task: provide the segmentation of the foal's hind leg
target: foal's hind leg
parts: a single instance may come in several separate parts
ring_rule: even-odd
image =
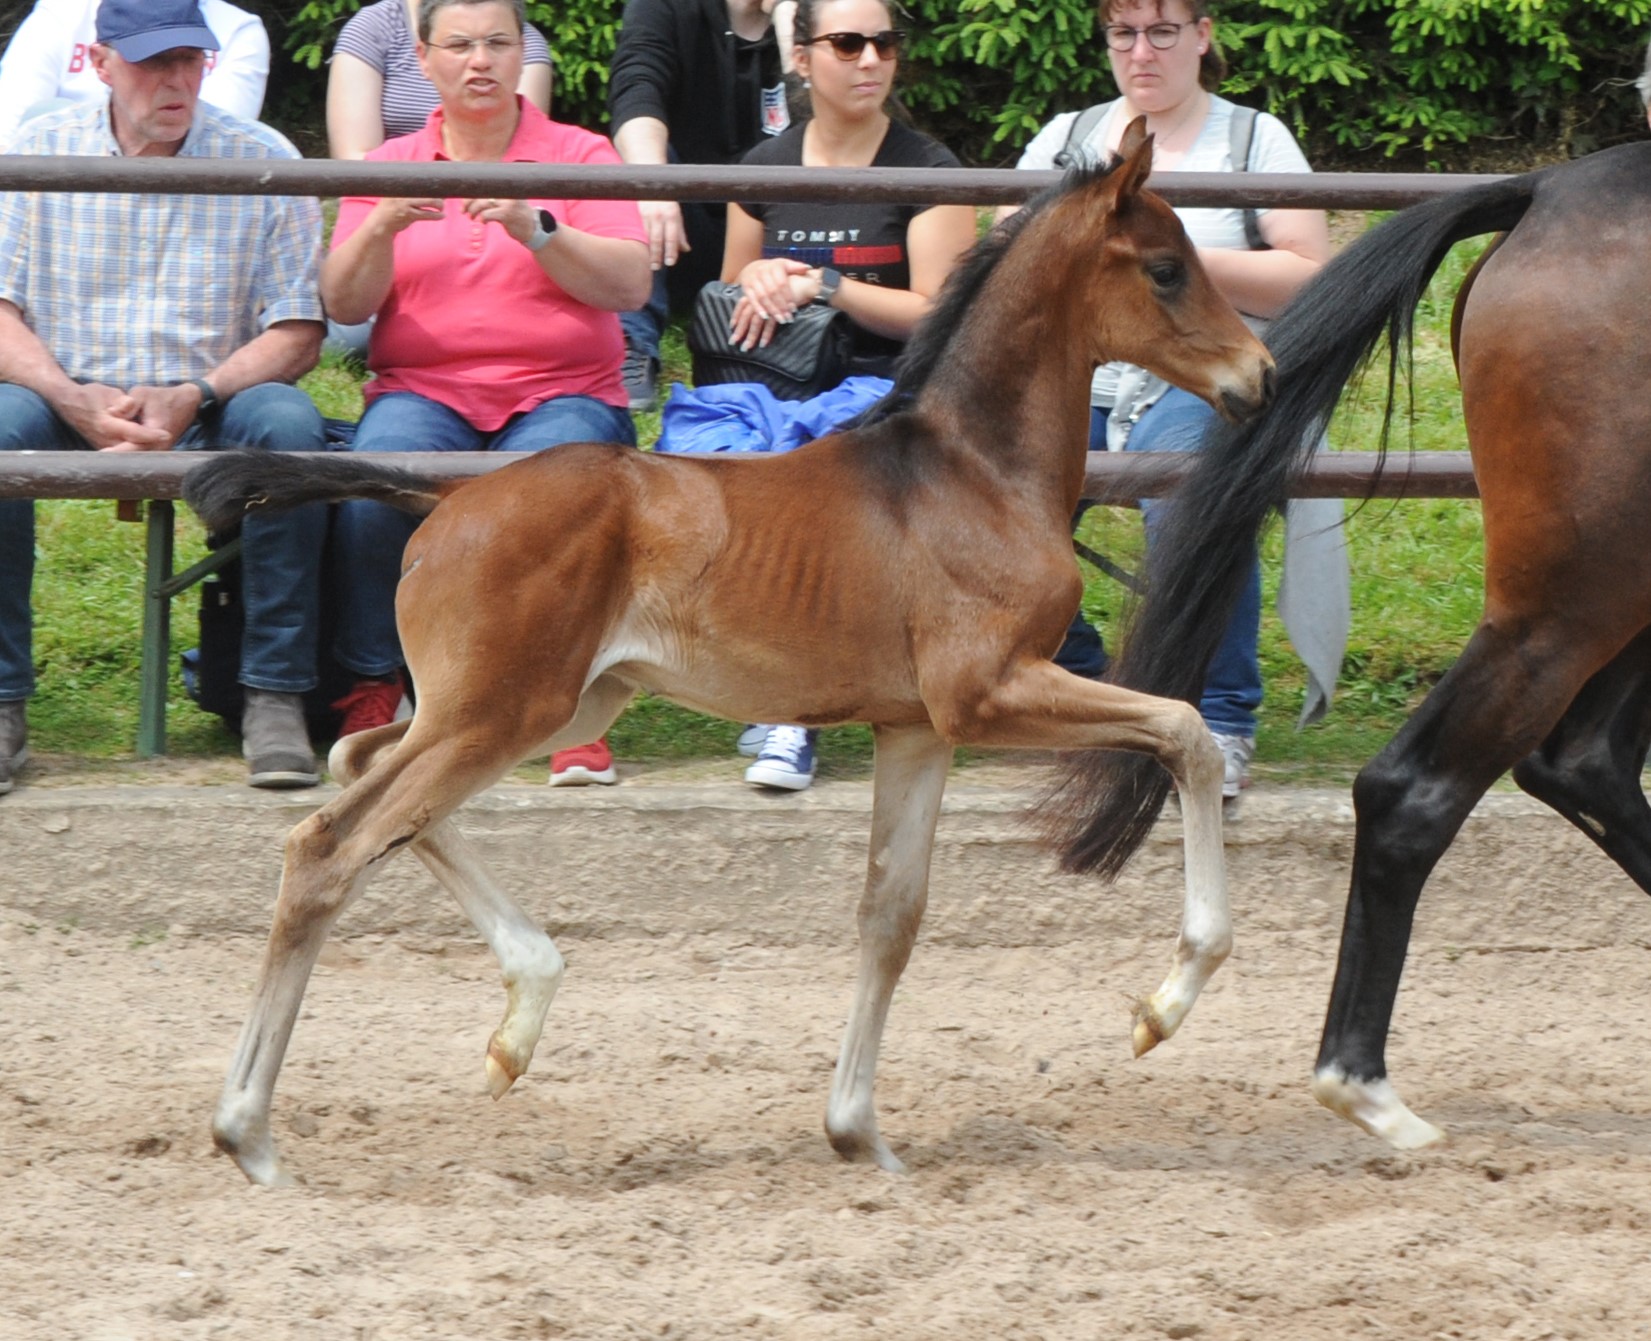
[[[507,994],[504,1018],[489,1040],[485,1060],[489,1091],[499,1099],[528,1068],[548,1011],[564,975],[565,963],[552,938],[509,897],[473,847],[450,819],[430,824],[411,849],[457,902],[498,959]],[[600,738],[634,695],[634,689],[613,677],[603,675],[584,692],[572,718],[543,748],[555,749]],[[382,746],[365,735],[345,738],[335,749],[329,763],[335,776],[347,783],[364,774]]]
[[[406,740],[382,756],[379,766],[293,830],[287,839],[285,866],[269,939],[252,1006],[237,1045],[213,1121],[214,1139],[253,1183],[284,1186],[292,1182],[279,1157],[269,1128],[273,1091],[310,974],[331,926],[364,884],[368,867],[417,837],[431,823],[445,817],[463,801],[496,780],[516,758],[486,742],[454,733],[421,748],[410,731]],[[389,743],[410,724],[393,724],[374,733],[380,744]]]
[[[1490,783],[1543,739],[1607,652],[1590,653],[1586,640],[1563,629],[1547,629],[1519,640],[1500,634],[1488,622],[1480,627],[1457,662],[1385,750],[1361,771],[1353,789],[1357,821],[1352,881],[1333,989],[1312,1090],[1321,1103],[1399,1149],[1417,1148],[1443,1138],[1438,1128],[1414,1115],[1387,1081],[1385,1047],[1417,903],[1428,875]]]
[[[1641,787],[1641,774],[1651,742],[1651,635],[1643,634],[1585,686],[1548,738],[1513,769],[1516,783],[1580,828],[1646,892],[1651,892],[1651,811]]]
[[[893,991],[910,955],[926,904],[928,879],[935,829],[952,753],[951,747],[927,726],[877,727],[872,828],[866,888],[859,907],[860,961],[856,990],[829,1096],[825,1124],[830,1142],[843,1158],[872,1161],[894,1173],[905,1168],[879,1135],[873,1093],[879,1047]]]

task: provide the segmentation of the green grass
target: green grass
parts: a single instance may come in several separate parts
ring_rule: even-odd
[[[1343,780],[1384,743],[1456,656],[1479,615],[1482,572],[1481,526],[1477,502],[1421,500],[1367,503],[1347,521],[1353,586],[1353,619],[1347,661],[1329,719],[1300,733],[1293,726],[1302,701],[1303,676],[1274,613],[1280,542],[1276,529],[1263,546],[1266,603],[1260,644],[1266,690],[1258,745],[1258,771],[1280,777]],[[105,759],[130,757],[136,732],[144,528],[116,522],[112,502],[57,502],[38,505],[35,654],[40,688],[30,707],[31,741],[38,750]],[[1448,333],[1451,299],[1479,244],[1464,244],[1449,258],[1419,312],[1414,419],[1394,426],[1393,450],[1461,450],[1464,446]],[[609,735],[621,759],[678,760],[731,755],[739,728],[649,697],[633,704]],[[235,756],[239,741],[186,698],[174,672],[169,702],[169,753],[184,756]],[[1082,536],[1092,546],[1134,567],[1141,555],[1141,519],[1133,510],[1096,508],[1086,516]],[[326,414],[350,419],[360,412],[359,370],[330,357],[302,383]],[[1376,445],[1381,377],[1348,398],[1330,433],[1334,446],[1365,451]],[[871,736],[864,727],[844,727],[825,732],[821,768],[836,777],[860,773],[870,761]],[[1121,592],[1113,582],[1086,570],[1085,610],[1106,633],[1122,610]],[[189,592],[174,602],[173,651],[193,645],[195,596]],[[182,567],[205,552],[200,527],[180,508],[177,563]],[[667,338],[663,384],[687,378],[687,355],[678,332]],[[641,440],[650,445],[660,430],[655,412],[637,418]]]

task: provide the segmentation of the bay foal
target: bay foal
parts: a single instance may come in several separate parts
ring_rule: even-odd
[[[378,861],[409,845],[460,904],[499,959],[508,1000],[484,1063],[493,1095],[502,1095],[527,1068],[564,967],[556,947],[496,883],[449,816],[524,758],[596,740],[639,690],[733,720],[872,724],[877,744],[869,873],[859,910],[860,975],[826,1109],[827,1136],[843,1156],[901,1168],[877,1129],[872,1083],[885,1016],[923,915],[933,834],[954,745],[1145,750],[1174,776],[1185,803],[1186,893],[1182,932],[1167,981],[1135,1010],[1137,1052],[1172,1034],[1231,945],[1220,831],[1221,758],[1192,707],[1073,677],[1050,663],[1082,592],[1069,534],[1084,475],[1090,373],[1114,357],[1141,363],[1236,417],[1259,412],[1271,396],[1271,359],[1209,282],[1172,211],[1144,189],[1152,144],[1137,124],[1118,167],[1080,174],[993,233],[964,262],[914,343],[890,405],[877,421],[776,458],[670,458],[602,444],[567,445],[465,484],[438,484],[372,457],[306,461],[285,472],[234,454],[193,472],[186,495],[212,526],[230,524],[248,507],[365,496],[429,513],[405,551],[396,615],[418,702],[412,719],[341,740],[329,763],[346,790],[292,831],[262,975],[214,1119],[214,1137],[254,1183],[289,1182],[270,1133],[271,1094],[308,977],[328,931]]]

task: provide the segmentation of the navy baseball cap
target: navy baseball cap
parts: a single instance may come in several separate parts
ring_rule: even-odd
[[[96,42],[112,47],[125,61],[137,63],[173,48],[193,48],[216,51],[220,45],[206,23],[196,0],[102,0],[98,8],[96,22]]]

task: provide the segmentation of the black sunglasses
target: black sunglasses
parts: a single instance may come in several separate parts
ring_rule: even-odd
[[[842,60],[854,60],[859,59],[869,42],[874,48],[880,60],[891,60],[899,55],[907,35],[904,30],[891,29],[868,35],[857,32],[837,32],[821,35],[810,40],[805,45],[811,45],[823,42],[830,44],[835,54]]]

